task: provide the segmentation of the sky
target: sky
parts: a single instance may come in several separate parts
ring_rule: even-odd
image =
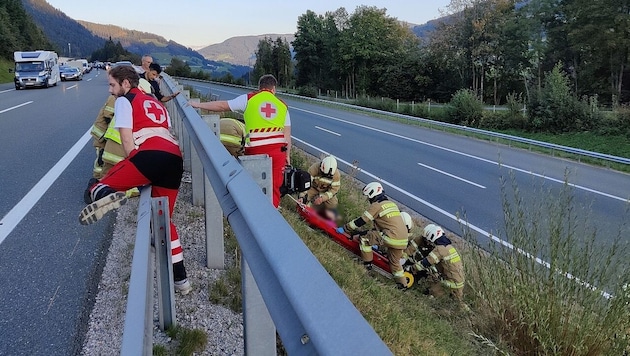
[[[439,17],[451,0],[393,0],[371,1],[317,0],[313,1],[297,0],[269,0],[265,1],[255,0],[226,1],[194,0],[165,1],[161,0],[133,0],[129,1],[111,0],[96,3],[71,0],[47,0],[48,3],[71,18],[101,24],[110,24],[132,30],[153,33],[191,48],[198,48],[222,42],[232,37],[255,35],[295,33],[298,18],[309,10],[322,15],[329,11],[334,11],[343,6],[350,15],[359,6],[364,5],[387,9],[386,14],[399,20],[415,24],[422,24]]]

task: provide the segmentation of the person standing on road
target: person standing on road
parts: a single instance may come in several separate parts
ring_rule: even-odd
[[[277,79],[272,75],[268,74],[262,76],[259,80],[259,90],[246,94],[241,95],[229,101],[189,102],[192,107],[203,109],[214,112],[242,112],[244,117],[246,134],[245,155],[266,154],[271,158],[272,164],[273,206],[278,208],[281,196],[280,188],[283,183],[285,166],[290,164],[291,134],[291,125],[288,107],[283,101],[276,96]]]
[[[101,180],[89,189],[92,202],[82,210],[79,217],[80,223],[84,225],[91,224],[99,220],[108,212],[125,204],[127,200],[125,193],[129,188],[152,185],[152,197],[168,197],[170,216],[173,212],[183,173],[183,161],[178,142],[169,132],[170,119],[164,106],[152,96],[144,93],[138,87],[140,78],[132,66],[118,66],[109,71],[109,92],[117,97],[114,108],[116,121],[116,127],[119,131],[122,144],[126,157],[112,168]],[[187,279],[186,271],[183,261],[183,252],[175,225],[171,219],[170,229],[175,290],[185,295],[192,289]]]

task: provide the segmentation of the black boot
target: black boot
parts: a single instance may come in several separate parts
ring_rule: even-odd
[[[92,203],[91,193],[90,189],[96,184],[99,182],[96,178],[91,178],[88,182],[86,190],[84,192],[84,196],[83,196],[85,204],[89,204]]]

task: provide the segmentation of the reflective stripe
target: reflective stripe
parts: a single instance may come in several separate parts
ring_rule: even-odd
[[[367,211],[366,210],[363,214],[364,217],[365,215],[366,219],[367,217],[369,221],[373,221],[374,219],[374,217]]]
[[[464,287],[464,282],[459,282],[459,283],[448,280],[442,280],[441,283],[445,286],[452,289],[460,289]]]
[[[107,112],[114,113],[114,107],[107,105],[105,105],[103,109],[103,110]]]
[[[257,147],[267,145],[276,144],[280,143],[281,144],[287,143],[283,136],[282,138],[267,139],[252,141],[249,142],[248,147]]]
[[[396,206],[390,207],[384,209],[380,212],[379,213],[379,217],[381,217],[394,213],[394,214],[390,216],[396,216],[395,212],[396,214],[397,212],[399,216],[400,214],[399,209]]]
[[[242,143],[242,137],[235,136],[226,134],[220,134],[220,141],[222,142],[231,143],[237,145],[241,145]]]
[[[151,138],[159,137],[176,145],[178,145],[177,140],[170,134],[169,130],[163,127],[147,127],[134,132],[133,133],[134,142],[136,146],[139,146],[147,140]]]
[[[93,125],[91,130],[91,134],[96,137],[100,139],[101,138],[102,138],[105,133],[106,132],[100,129],[100,128],[95,125]]]
[[[107,163],[115,164],[123,160],[125,158],[105,151],[103,152],[102,158],[103,160],[109,162]]]
[[[390,247],[398,248],[403,249],[407,247],[408,241],[407,239],[397,239],[391,238],[386,235],[383,234],[382,237],[385,243]]]
[[[461,261],[461,258],[455,248],[451,247],[449,250],[449,255],[445,257],[444,256],[444,261],[453,264]]]

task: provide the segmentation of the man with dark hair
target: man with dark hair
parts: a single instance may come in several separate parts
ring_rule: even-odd
[[[124,192],[131,188],[151,184],[153,197],[169,197],[169,215],[173,213],[183,172],[183,161],[178,142],[169,132],[170,119],[164,106],[152,96],[144,93],[138,88],[139,77],[134,68],[130,66],[119,66],[109,70],[109,92],[117,97],[114,105],[115,127],[119,131],[121,141],[126,157],[112,168],[104,177],[89,188],[89,194],[92,202],[81,211],[79,218],[81,224],[85,225],[95,223],[108,212],[125,204],[127,200]],[[170,227],[175,290],[187,295],[191,288],[183,262],[183,253],[175,226],[172,221]]]
[[[287,105],[275,95],[277,82],[276,78],[270,74],[262,76],[259,80],[259,90],[246,94],[241,95],[229,101],[214,101],[199,103],[191,101],[188,103],[193,107],[215,112],[226,112],[231,111],[243,113],[245,124],[245,133],[246,137],[245,150],[245,155],[268,154],[272,161],[273,205],[278,208],[281,196],[280,188],[284,179],[284,166],[290,164],[291,132],[290,118]]]
[[[141,73],[141,77],[147,80],[151,84],[152,88],[152,94],[155,95],[158,100],[164,103],[169,101],[175,97],[180,93],[176,92],[168,96],[164,96],[161,92],[159,85],[158,78],[162,70],[159,64],[155,63],[151,63],[149,66],[149,70],[142,74]]]

